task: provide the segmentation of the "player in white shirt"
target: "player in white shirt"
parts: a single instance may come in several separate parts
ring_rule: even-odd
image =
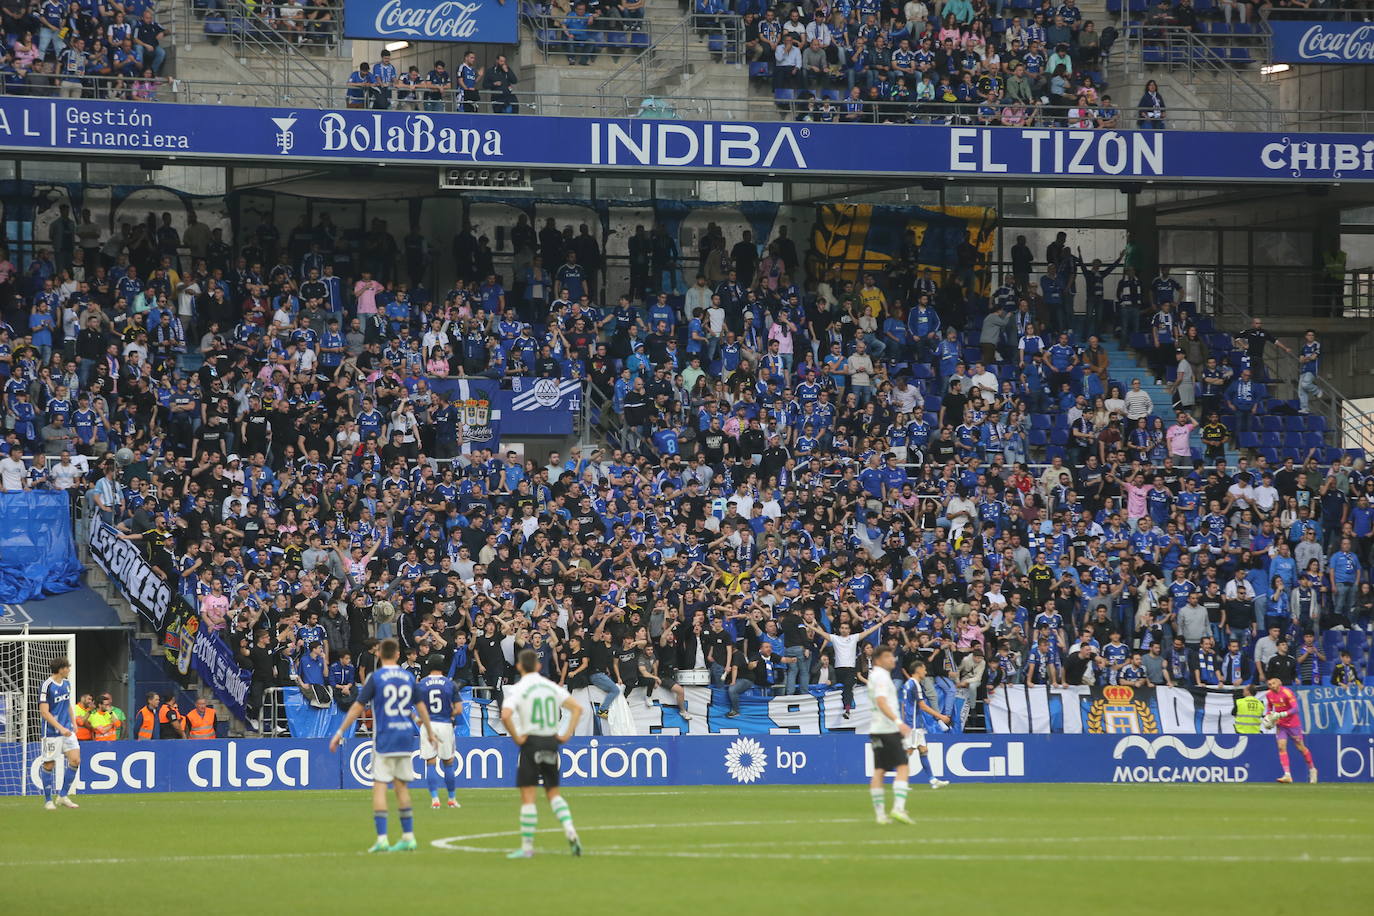
[[[903,823],[913,823],[905,809],[908,790],[908,758],[902,739],[911,732],[911,727],[900,719],[897,690],[890,674],[897,661],[890,647],[882,644],[874,653],[873,666],[868,679],[868,694],[872,707],[870,734],[873,757],[873,773],[870,783],[870,792],[878,824],[887,824],[894,820]],[[890,816],[885,811],[885,777],[888,770],[894,773],[894,799]]]
[[[51,677],[46,680],[40,689],[39,711],[42,722],[42,758],[40,776],[45,797],[45,809],[54,811],[58,805],[69,808],[80,807],[70,799],[80,762],[79,744],[73,730],[72,707],[72,685],[68,678],[71,663],[64,656],[50,662]],[[68,770],[65,792],[58,794],[55,803],[56,762],[65,756]]]
[[[522,676],[518,682],[504,690],[501,718],[507,732],[520,748],[516,779],[521,798],[520,819],[521,847],[506,856],[513,859],[532,857],[538,817],[535,790],[542,783],[552,811],[561,824],[574,856],[581,856],[582,849],[568,805],[560,793],[560,748],[573,734],[581,717],[581,707],[564,688],[539,674],[539,657],[533,650],[525,649],[518,654],[516,664]],[[560,709],[569,710],[570,719],[565,732],[559,733]]]

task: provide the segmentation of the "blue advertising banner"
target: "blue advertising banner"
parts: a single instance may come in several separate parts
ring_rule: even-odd
[[[58,491],[31,490],[0,493],[0,604],[17,604],[75,590],[80,584],[81,565],[72,535],[71,504],[66,493]]]
[[[449,0],[344,0],[344,35],[349,38],[409,40],[413,41],[515,44],[518,40],[517,0],[468,0],[464,2]]]
[[[1267,736],[1038,736],[958,735],[930,740],[928,766],[936,777],[973,782],[1157,783],[1270,782],[1282,774],[1274,740]],[[859,788],[873,773],[869,739],[853,735],[791,736],[743,735],[690,737],[574,738],[560,749],[561,777],[566,787],[852,784]],[[351,739],[331,754],[326,740],[246,739],[222,741],[93,742],[85,746],[78,790],[83,793],[268,789],[362,789],[371,786],[372,747],[369,739]],[[509,739],[460,740],[456,754],[459,789],[513,786],[518,750]],[[1324,782],[1374,782],[1374,738],[1315,735],[1307,742]],[[12,792],[20,785],[18,745],[0,745],[0,785]],[[33,788],[39,787],[36,761],[28,775]],[[1296,760],[1294,777],[1305,778],[1304,764]]]
[[[16,97],[0,97],[0,150],[191,159],[270,161],[285,168],[287,162],[446,165],[467,163],[561,169],[656,170],[696,174],[923,176],[996,179],[1041,178],[1057,182],[1134,180],[1206,182],[1374,181],[1374,148],[1360,135],[1243,132],[1127,131],[925,125],[798,124],[791,122],[741,123],[595,119],[394,111],[330,111]]]
[[[1272,34],[1272,61],[1278,63],[1305,64],[1374,64],[1374,25],[1362,21],[1340,22],[1323,22],[1271,20],[1269,24]]]
[[[1350,687],[1324,686],[1299,687],[1294,689],[1299,701],[1304,728],[1308,734],[1374,734],[1374,686],[1359,685]]]
[[[245,721],[247,717],[245,702],[251,679],[250,675],[239,667],[231,650],[217,634],[202,629],[196,636],[191,661],[198,675],[235,717]]]

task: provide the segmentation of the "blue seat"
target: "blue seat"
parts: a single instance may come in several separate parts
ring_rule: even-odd
[[[920,363],[915,363],[910,368],[910,372],[912,377],[919,380],[928,380],[933,379],[934,375],[932,368],[928,364]]]
[[[764,61],[756,61],[749,64],[748,74],[751,79],[767,79],[772,77],[773,71],[773,66],[770,62]]]
[[[1290,432],[1283,433],[1282,447],[1293,449],[1299,449],[1303,447],[1303,438],[1305,434],[1300,432]]]
[[[1317,432],[1307,432],[1302,435],[1302,444],[1304,448],[1311,449],[1321,448],[1324,444],[1323,435]]]
[[[1306,430],[1314,432],[1325,432],[1328,427],[1327,419],[1323,416],[1313,414],[1306,417]]]
[[[1047,430],[1043,428],[1033,428],[1029,429],[1029,444],[1033,447],[1044,447],[1049,444],[1049,435]]]
[[[822,89],[820,95],[822,99],[833,102],[839,102],[843,100],[843,94],[840,89],[832,88]]]
[[[1050,441],[1053,445],[1062,446],[1067,446],[1069,439],[1069,430],[1061,428],[1057,428],[1050,431]]]
[[[644,32],[628,32],[629,40],[628,45],[630,48],[639,50],[648,49],[651,45],[651,39],[650,35]]]
[[[1043,414],[1032,414],[1029,419],[1030,428],[1033,430],[1048,430],[1050,427],[1050,421],[1048,416]]]
[[[204,21],[204,32],[208,35],[224,35],[229,33],[229,26],[226,20],[221,16],[207,17]]]
[[[774,88],[774,101],[780,104],[789,104],[795,100],[796,96],[796,90],[788,88]]]
[[[1275,463],[1280,461],[1280,454],[1278,449],[1270,448],[1261,448],[1256,450],[1256,454],[1265,458],[1268,462]]]
[[[1237,441],[1240,448],[1253,449],[1260,447],[1260,440],[1258,434],[1248,432],[1239,434]]]
[[[1286,416],[1281,418],[1283,422],[1283,427],[1286,432],[1302,432],[1306,430],[1306,418],[1302,416]]]
[[[1282,418],[1274,415],[1265,415],[1258,418],[1259,423],[1259,427],[1262,432],[1278,432],[1282,430],[1283,426]]]
[[[1366,460],[1366,451],[1362,448],[1349,448],[1344,450],[1344,454],[1355,460]]]
[[[1047,460],[1052,460],[1057,457],[1063,460],[1067,460],[1067,453],[1065,447],[1052,445],[1046,448],[1046,456]]]
[[[1282,434],[1275,432],[1262,432],[1259,434],[1260,446],[1264,448],[1277,449],[1283,445]]]
[[[707,35],[707,47],[709,52],[716,53],[722,53],[725,49],[725,39],[724,35],[717,34]]]
[[[1342,449],[1334,447],[1326,447],[1323,449],[1319,449],[1321,456],[1319,460],[1328,464],[1337,462],[1343,457],[1343,453]]]
[[[1228,59],[1233,64],[1240,64],[1244,65],[1253,63],[1254,59],[1252,54],[1249,48],[1240,47],[1229,48]]]

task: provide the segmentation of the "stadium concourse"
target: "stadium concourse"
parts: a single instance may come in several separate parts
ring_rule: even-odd
[[[326,220],[289,231],[265,221],[230,241],[193,218],[180,233],[166,216],[113,232],[65,211],[50,230],[53,241],[1,290],[5,432],[0,487],[65,489],[139,548],[251,678],[247,716],[257,726],[263,693],[277,687],[346,702],[374,666],[377,639],[397,635],[416,670],[438,655],[457,681],[499,697],[519,647],[535,648],[547,676],[594,691],[599,715],[618,694],[647,703],[651,688],[710,681],[717,702],[735,711],[739,698],[837,690],[846,716],[879,644],[928,662],[928,693],[977,730],[988,693],[1013,684],[1240,686],[1275,676],[1287,684],[1361,683],[1373,601],[1368,572],[1374,486],[1360,452],[1337,449],[1309,404],[1323,358],[1320,339],[1277,341],[1260,324],[1222,328],[1187,302],[1166,267],[1149,277],[1133,242],[1110,264],[1083,261],[1059,238],[1041,252],[1018,243],[1005,276],[967,264],[935,274],[906,249],[883,274],[802,273],[793,239],[705,238],[717,282],[682,283],[683,256],[660,227],[631,239],[630,284],[612,289],[595,240],[552,225],[505,227],[527,266],[517,277],[497,278],[485,242],[466,226],[456,236],[446,292],[426,291],[404,247],[379,224],[364,237],[343,236]],[[600,441],[535,462],[462,441],[469,424],[446,381],[560,379],[582,388]],[[1296,352],[1304,373],[1294,402],[1270,396],[1273,345]],[[1072,310],[1075,286],[1085,286],[1086,313]]]

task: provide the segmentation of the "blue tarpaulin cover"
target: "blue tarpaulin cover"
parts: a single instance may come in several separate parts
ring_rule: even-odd
[[[81,566],[73,539],[70,502],[67,493],[60,491],[33,490],[0,493],[0,604],[14,604],[74,590],[80,585]]]

